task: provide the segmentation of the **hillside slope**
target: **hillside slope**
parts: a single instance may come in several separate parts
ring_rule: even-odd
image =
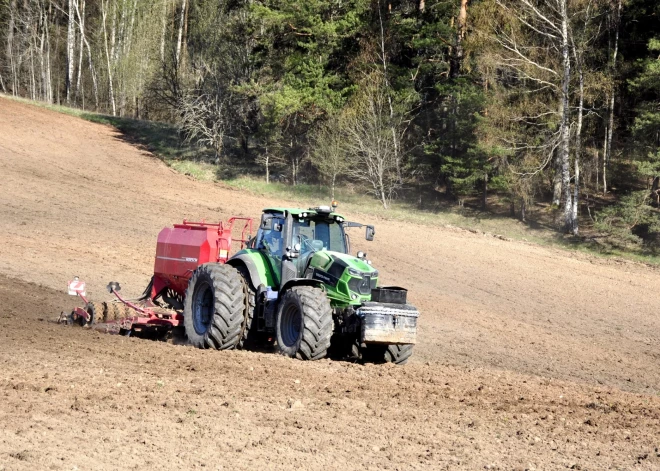
[[[210,352],[164,344],[119,338],[55,326],[47,321],[76,301],[61,294],[73,274],[87,281],[91,297],[104,300],[107,281],[119,280],[128,294],[140,293],[150,277],[156,236],[162,227],[187,219],[221,220],[233,215],[257,217],[262,207],[290,203],[270,200],[175,174],[156,158],[124,141],[117,130],[0,97],[0,276],[0,301],[6,308],[0,316],[0,397],[5,396],[0,411],[0,469],[41,466],[98,468],[131,467],[217,467],[233,463],[235,469],[308,467],[315,463],[327,468],[366,467],[398,469],[481,468],[487,465],[553,468],[579,462],[601,470],[613,463],[622,468],[660,466],[654,447],[660,428],[660,372],[656,366],[660,355],[660,272],[641,265],[603,260],[448,228],[435,228],[374,220],[363,214],[346,214],[348,218],[376,224],[376,241],[367,244],[356,232],[353,250],[366,250],[387,283],[408,287],[411,301],[421,309],[419,341],[411,365],[400,368],[330,362],[304,363],[270,355],[245,352]],[[87,452],[61,434],[89,435],[92,451]],[[39,452],[43,436],[57,438]]]

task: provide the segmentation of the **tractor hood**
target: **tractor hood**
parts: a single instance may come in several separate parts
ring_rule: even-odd
[[[332,298],[354,304],[371,300],[371,290],[377,287],[379,272],[365,261],[349,254],[321,250],[312,256],[308,266],[313,279],[320,281],[328,288],[328,295]]]

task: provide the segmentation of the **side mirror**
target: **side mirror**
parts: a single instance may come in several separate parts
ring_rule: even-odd
[[[366,235],[365,237],[367,241],[373,241],[374,239],[375,234],[375,230],[374,226],[368,225],[366,227]]]
[[[265,230],[272,230],[273,222],[272,217],[267,217],[265,214],[263,218],[262,216],[261,224],[261,228]]]

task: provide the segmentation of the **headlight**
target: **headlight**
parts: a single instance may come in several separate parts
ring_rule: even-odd
[[[348,271],[349,275],[355,276],[362,277],[362,272],[358,270],[352,268],[348,268]]]
[[[377,270],[370,273],[368,274],[373,278],[377,278],[379,274],[380,273]]]

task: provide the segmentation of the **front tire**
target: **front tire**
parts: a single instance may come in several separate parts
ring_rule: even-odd
[[[390,345],[383,345],[373,344],[367,346],[365,350],[362,353],[362,359],[367,362],[380,363],[393,363],[399,365],[405,365],[412,355],[413,345],[411,344],[398,345],[394,344]]]
[[[184,324],[189,343],[198,348],[231,349],[236,348],[241,339],[244,309],[244,297],[243,282],[241,276],[237,270],[229,265],[210,263],[197,268],[190,279],[184,302]]]
[[[283,355],[304,360],[317,360],[325,357],[328,351],[333,330],[332,308],[328,299],[324,292],[319,288],[307,286],[296,286],[286,292],[279,306],[276,323],[276,333],[278,348]]]

